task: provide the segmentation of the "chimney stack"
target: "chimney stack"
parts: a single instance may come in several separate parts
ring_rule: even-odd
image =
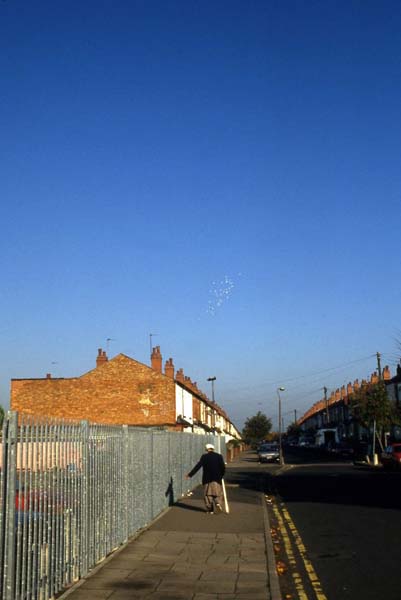
[[[98,355],[96,359],[96,367],[98,367],[107,362],[108,362],[108,358],[105,351],[103,351],[100,347],[98,350]]]
[[[175,369],[172,358],[169,358],[165,363],[165,375],[170,378],[174,379]]]
[[[177,371],[176,376],[176,380],[182,383],[184,383],[184,376],[183,369],[181,368]]]
[[[151,356],[151,365],[152,369],[160,373],[162,373],[162,356],[160,350],[160,346],[156,346],[155,348],[154,346]]]
[[[370,383],[375,384],[377,384],[379,381],[379,377],[377,371],[375,371],[371,376]]]

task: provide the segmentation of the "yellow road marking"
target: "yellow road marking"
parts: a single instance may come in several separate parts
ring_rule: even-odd
[[[296,567],[296,561],[293,552],[290,539],[288,535],[286,527],[283,519],[277,507],[273,504],[273,510],[278,523],[280,533],[283,539],[284,543],[285,550],[288,558],[289,563],[293,568]],[[293,581],[300,600],[308,600],[308,598],[303,585],[302,579],[299,573],[293,570],[292,575]]]
[[[306,556],[306,549],[299,533],[296,528],[294,523],[289,514],[286,508],[283,505],[281,508],[285,520],[293,537],[302,559],[304,564],[313,588],[316,594],[317,600],[328,600],[322,590],[321,584],[310,560]]]

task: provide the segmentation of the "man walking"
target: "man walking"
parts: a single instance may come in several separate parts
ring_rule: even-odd
[[[206,510],[209,514],[213,514],[215,509],[222,513],[223,493],[222,482],[225,472],[225,464],[222,455],[214,451],[214,445],[209,443],[205,445],[206,452],[192,470],[187,474],[186,479],[190,478],[201,468],[203,468],[202,477],[202,483],[204,486],[204,498]]]

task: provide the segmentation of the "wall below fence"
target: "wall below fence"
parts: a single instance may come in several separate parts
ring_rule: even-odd
[[[204,443],[211,442],[225,456],[225,445],[218,436],[141,429],[125,426],[92,425],[85,421],[78,423],[33,418],[10,411],[3,422],[0,469],[0,600],[47,600],[87,574],[96,564],[188,491],[188,482],[185,477],[204,451]],[[191,481],[191,488],[200,482],[200,471]]]

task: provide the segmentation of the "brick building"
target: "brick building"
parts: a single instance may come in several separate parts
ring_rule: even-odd
[[[105,351],[99,348],[95,368],[79,377],[67,378],[54,378],[48,373],[46,378],[34,379],[12,379],[10,405],[12,410],[38,415],[87,420],[98,423],[121,424],[165,427],[169,429],[194,431],[200,433],[211,431],[224,435],[226,439],[237,438],[241,436],[222,408],[208,399],[181,369],[176,372],[171,357],[165,362],[164,373],[162,367],[163,363],[160,347],[156,346],[152,351],[150,367],[123,354],[119,354],[109,360]]]
[[[351,401],[353,394],[359,390],[363,385],[376,384],[380,381],[380,376],[376,370],[367,381],[364,379],[360,382],[357,378],[353,383],[349,383],[332,391],[330,396],[324,398],[313,404],[301,418],[297,422],[303,433],[311,432],[311,436],[317,429],[328,427],[337,429],[340,438],[348,439],[359,435],[363,428],[353,414]],[[389,366],[385,366],[381,373],[381,378],[386,387],[388,396],[399,408],[399,398],[401,394],[401,384],[399,390],[397,377],[392,378]],[[401,365],[398,371],[401,383]]]

